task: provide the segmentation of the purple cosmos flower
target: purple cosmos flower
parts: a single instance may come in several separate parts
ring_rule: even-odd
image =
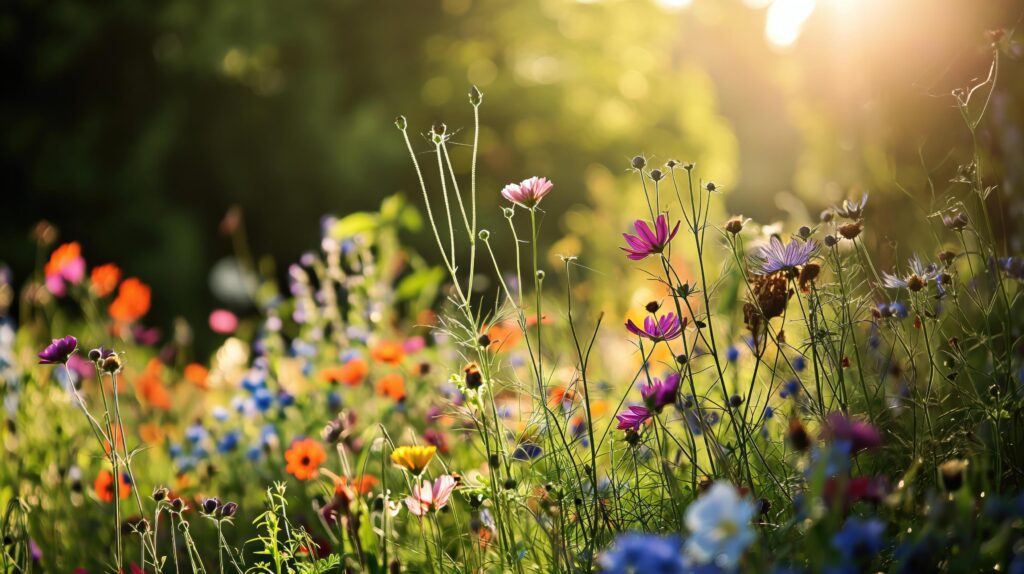
[[[756,272],[762,275],[767,275],[781,271],[790,271],[807,264],[809,260],[818,250],[818,244],[812,240],[804,242],[793,239],[787,244],[783,244],[778,237],[772,236],[768,245],[762,246],[754,256],[754,265]]]
[[[906,288],[912,291],[919,291],[925,287],[927,283],[936,279],[939,274],[937,266],[934,263],[924,264],[916,254],[915,256],[908,261],[909,273],[902,277],[884,272],[882,274],[882,282],[885,287],[890,288]]]
[[[648,420],[653,414],[647,407],[639,405],[633,405],[628,407],[625,411],[616,415],[618,421],[617,430],[627,430],[631,429],[638,432],[642,424]]]
[[[645,384],[641,387],[641,394],[649,408],[655,412],[660,412],[664,407],[674,403],[679,388],[681,376],[677,373],[672,373],[663,380],[655,378],[649,383]]]
[[[39,360],[39,364],[61,364],[66,363],[70,356],[74,353],[77,348],[77,339],[73,336],[69,335],[62,338],[53,340],[42,352],[38,353]]]
[[[855,454],[859,451],[880,446],[882,441],[881,433],[877,429],[866,422],[851,418],[840,412],[833,412],[826,419],[826,435],[834,441],[841,441],[849,443],[851,454]]]
[[[637,261],[644,259],[649,256],[662,253],[667,245],[677,233],[680,223],[678,221],[670,233],[668,219],[662,214],[656,218],[654,229],[650,227],[646,221],[639,219],[634,222],[634,227],[638,235],[622,234],[629,246],[619,248],[627,252],[627,257],[632,260]]]
[[[658,318],[652,315],[645,318],[643,328],[638,327],[632,320],[628,320],[625,326],[632,333],[640,337],[649,339],[655,342],[672,340],[680,336],[682,329],[686,324],[686,319],[681,323],[676,315],[670,312]]]
[[[501,190],[501,194],[508,200],[527,209],[533,209],[551,190],[554,184],[546,178],[538,177],[534,176],[517,184],[508,184]]]

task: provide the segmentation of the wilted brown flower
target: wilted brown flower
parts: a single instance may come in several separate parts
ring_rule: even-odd
[[[847,239],[852,240],[859,236],[863,228],[862,223],[858,221],[856,222],[844,224],[838,227],[838,231],[841,236]]]
[[[805,293],[809,291],[810,284],[817,278],[820,272],[820,265],[812,263],[806,265],[801,269],[798,281],[799,286],[801,291]]]
[[[789,299],[793,293],[787,287],[787,280],[784,273],[779,272],[764,276],[757,276],[753,278],[753,289],[754,301],[749,301],[743,306],[745,324],[756,337],[772,318],[781,316],[785,309]]]

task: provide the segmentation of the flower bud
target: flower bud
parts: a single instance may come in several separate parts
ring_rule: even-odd
[[[488,230],[484,229],[483,229],[479,231],[478,236],[481,240],[485,242],[489,240],[489,236],[490,234]]]
[[[536,277],[539,281],[543,281],[545,277],[545,273],[544,270],[538,270],[536,273]]]
[[[234,502],[228,502],[221,507],[219,511],[220,517],[225,518],[232,518],[236,513],[238,508],[238,504]]]
[[[744,226],[744,222],[742,217],[735,217],[726,222],[725,230],[733,235],[736,235],[741,232]]]
[[[161,486],[154,490],[152,496],[153,500],[159,502],[164,500],[168,497],[169,493],[169,489],[165,487]]]
[[[806,240],[812,235],[812,231],[809,227],[805,225],[800,227],[798,231],[798,236],[802,239]]]
[[[219,498],[213,497],[204,499],[202,506],[204,512],[208,514],[212,514],[220,507],[220,503]]]
[[[407,127],[407,121],[404,115],[400,115],[395,118],[395,126],[400,130],[405,131]]]
[[[824,239],[824,244],[828,247],[833,247],[838,244],[838,240],[834,235],[829,234]]]
[[[646,311],[653,314],[657,312],[660,308],[660,303],[656,301],[652,301],[647,303],[645,307]]]
[[[646,165],[646,159],[640,155],[634,156],[631,161],[631,164],[634,169],[643,169]]]
[[[470,90],[469,95],[469,99],[470,103],[474,106],[479,106],[482,102],[483,94],[476,85],[473,85]]]
[[[648,174],[653,181],[657,182],[664,179],[664,173],[658,169],[654,169]]]
[[[834,211],[830,208],[829,208],[822,211],[820,215],[820,220],[824,223],[831,222],[834,218]]]
[[[839,234],[845,238],[851,240],[855,239],[862,232],[862,224],[859,222],[846,223],[838,228]]]

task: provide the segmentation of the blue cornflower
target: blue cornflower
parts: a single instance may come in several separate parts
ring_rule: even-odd
[[[532,443],[521,443],[516,449],[512,455],[515,460],[526,461],[535,459],[541,455],[543,451],[541,447]]]
[[[773,418],[774,414],[774,410],[771,406],[766,406],[764,410],[764,417],[765,419],[769,419]]]
[[[229,411],[222,406],[215,406],[212,411],[212,415],[215,420],[219,422],[224,422],[228,419],[230,414]]]
[[[789,380],[784,384],[783,388],[780,392],[780,398],[787,398],[791,396],[795,397],[799,393],[800,389],[800,384],[798,379],[793,378]]]
[[[278,394],[278,400],[281,406],[284,407],[291,406],[295,401],[295,397],[291,394],[283,391]]]
[[[682,552],[683,540],[677,536],[669,536],[665,537],[632,533],[628,533],[619,536],[610,548],[600,556],[599,562],[604,572],[611,574],[630,574],[640,572],[656,572],[664,574],[684,574],[688,569]]]
[[[792,364],[793,368],[796,372],[800,372],[805,369],[807,364],[806,359],[802,356],[798,356],[794,358]]]
[[[778,237],[772,236],[768,245],[761,247],[753,257],[752,265],[758,274],[767,275],[782,271],[793,271],[806,264],[818,249],[818,244],[814,240],[802,241],[793,238],[789,243],[784,245]]]
[[[188,441],[194,444],[203,440],[208,434],[205,428],[200,422],[196,422],[186,428],[185,432],[185,436]]]
[[[880,520],[874,518],[866,519],[860,519],[856,517],[852,517],[847,520],[842,529],[832,537],[832,546],[841,553],[846,560],[857,558],[871,558],[880,551],[882,546],[882,538],[887,526]]]
[[[262,412],[266,411],[273,405],[274,397],[270,392],[270,391],[264,388],[260,388],[254,393],[253,397],[256,408]]]
[[[342,398],[340,394],[334,391],[332,391],[327,394],[327,406],[330,411],[335,411],[339,410],[342,406]]]
[[[217,444],[217,448],[218,452],[223,453],[229,452],[235,450],[238,446],[240,439],[240,433],[236,430],[231,430],[224,435]]]
[[[727,350],[727,360],[730,362],[737,362],[739,355],[739,349],[735,346],[730,346]]]
[[[259,461],[262,455],[262,451],[261,447],[257,445],[253,445],[248,448],[246,452],[246,458],[250,461],[254,462]]]
[[[243,388],[250,392],[254,392],[259,389],[265,387],[265,379],[258,371],[250,370],[249,374],[243,379],[242,384]]]

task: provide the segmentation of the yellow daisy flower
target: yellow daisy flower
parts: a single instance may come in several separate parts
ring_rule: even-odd
[[[393,450],[391,454],[391,459],[393,463],[406,469],[415,475],[421,474],[436,453],[437,449],[435,446],[402,446]]]

